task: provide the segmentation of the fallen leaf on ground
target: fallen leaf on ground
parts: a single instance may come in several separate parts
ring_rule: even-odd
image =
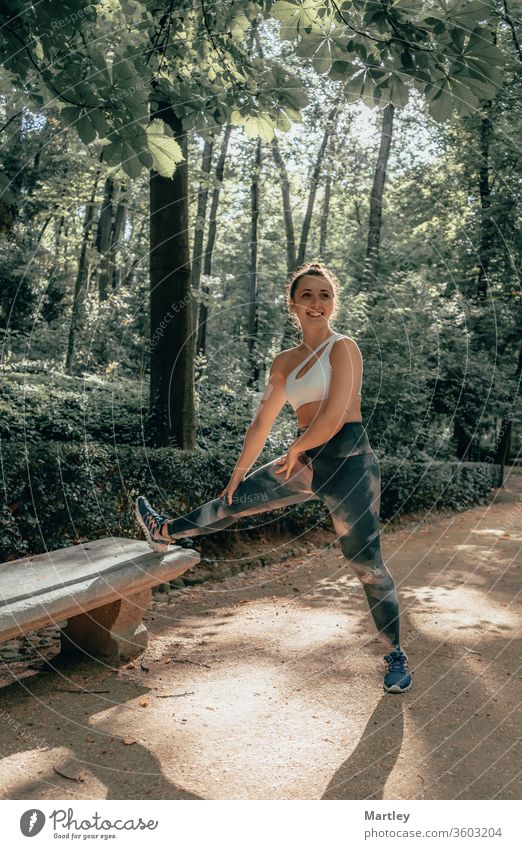
[[[53,765],[53,771],[59,775],[69,780],[80,782],[85,782],[85,777],[83,773],[78,773],[76,776],[67,774],[59,768]]]

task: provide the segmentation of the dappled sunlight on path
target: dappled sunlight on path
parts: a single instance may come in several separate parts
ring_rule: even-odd
[[[11,684],[1,690],[0,707],[16,724],[4,723],[0,775],[4,798],[262,798],[266,799],[517,798],[520,760],[518,714],[521,696],[520,643],[520,522],[515,509],[522,490],[520,474],[485,506],[383,534],[383,554],[398,586],[402,612],[401,633],[414,675],[413,690],[401,696],[382,693],[383,654],[360,586],[330,536],[309,555],[175,593],[148,614],[151,639],[145,656],[117,672],[94,662],[59,665]],[[80,695],[60,691],[80,686],[102,691]],[[506,528],[506,509],[515,510],[515,520]]]

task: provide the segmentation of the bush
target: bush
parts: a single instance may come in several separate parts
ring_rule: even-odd
[[[83,378],[68,376],[51,369],[44,374],[41,363],[36,370],[24,363],[23,367],[4,367],[0,372],[0,438],[14,440],[22,444],[28,442],[56,440],[67,442],[94,441],[122,444],[139,444],[143,442],[142,423],[148,402],[148,393],[139,382],[119,378],[111,381],[91,375]]]
[[[21,446],[13,442],[1,442],[1,457],[4,500],[0,523],[0,560],[5,560],[69,546],[85,540],[108,536],[142,537],[134,521],[133,502],[139,492],[147,493],[153,503],[173,515],[186,513],[218,495],[228,481],[238,453],[211,452],[200,449],[190,452],[178,449],[149,449],[141,447],[50,442]],[[462,510],[474,503],[486,502],[492,485],[497,485],[499,467],[486,464],[437,462],[421,463],[388,458],[381,461],[383,478],[382,487],[381,518],[386,519],[403,513],[440,507]],[[331,527],[330,516],[321,501],[314,501],[276,511],[271,519],[277,529],[300,533],[315,525]],[[267,522],[267,513],[246,517],[239,526],[247,532]],[[224,550],[231,545],[235,534],[223,532],[221,536]],[[189,542],[198,547],[202,537]]]

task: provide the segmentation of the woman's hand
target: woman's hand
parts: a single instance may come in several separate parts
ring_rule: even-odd
[[[235,491],[244,478],[244,474],[240,472],[238,473],[234,472],[231,477],[227,485],[220,494],[220,498],[225,497],[228,501],[229,506],[232,501],[232,497]]]
[[[276,471],[276,474],[281,474],[285,471],[285,480],[288,480],[296,463],[298,462],[300,451],[292,445],[290,445],[287,452],[283,457],[280,458],[275,462],[282,467]]]

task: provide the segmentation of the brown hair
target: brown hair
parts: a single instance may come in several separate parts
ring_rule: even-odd
[[[290,309],[290,302],[294,298],[298,283],[305,276],[312,276],[321,277],[331,284],[334,295],[334,308],[331,317],[331,321],[336,317],[338,309],[338,302],[339,282],[335,274],[328,269],[321,262],[315,261],[310,261],[303,264],[294,270],[290,275],[286,284],[286,295],[287,305],[291,318],[292,324],[298,329],[302,329],[296,315]]]

